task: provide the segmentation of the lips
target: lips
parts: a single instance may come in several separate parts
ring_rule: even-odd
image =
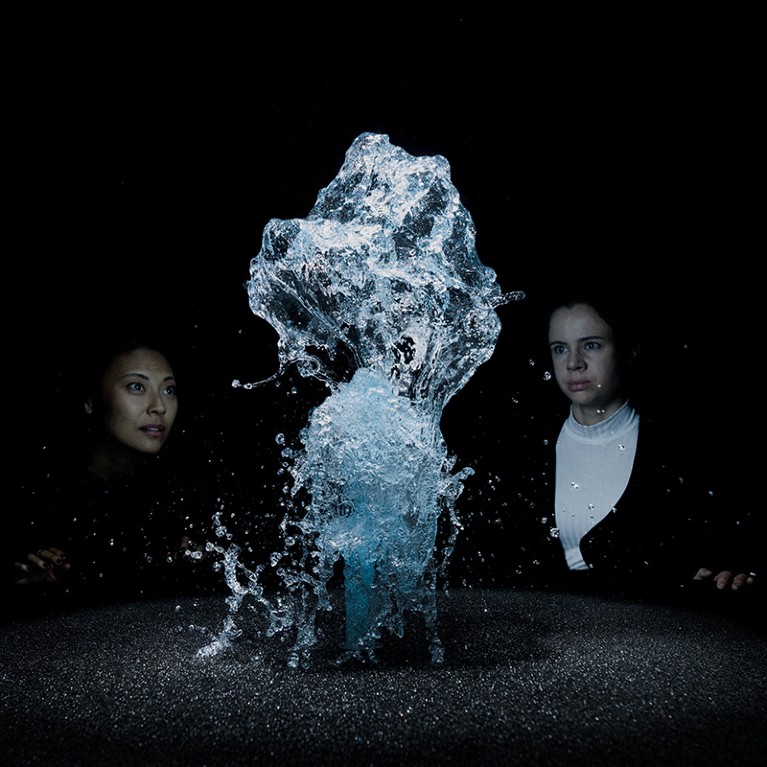
[[[583,391],[589,388],[591,382],[587,381],[572,381],[567,383],[568,390],[573,391],[571,392]]]
[[[159,437],[163,435],[165,430],[164,425],[160,424],[152,424],[140,427],[140,430],[146,433],[151,436]]]

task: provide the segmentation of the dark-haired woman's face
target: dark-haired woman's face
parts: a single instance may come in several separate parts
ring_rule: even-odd
[[[86,410],[100,418],[102,428],[111,439],[140,453],[155,454],[160,451],[171,430],[177,414],[178,407],[175,376],[167,359],[157,351],[143,348],[118,355],[102,376],[101,401],[95,408],[92,402],[86,403]]]
[[[570,308],[560,307],[552,313],[549,325],[549,341],[555,377],[561,390],[573,405],[576,418],[581,422],[588,423],[609,416],[623,404],[620,388],[621,374],[618,351],[614,342],[612,329],[590,305],[578,304]]]

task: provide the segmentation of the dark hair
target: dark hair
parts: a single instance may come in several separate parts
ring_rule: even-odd
[[[624,389],[634,401],[638,399],[638,362],[641,338],[640,331],[642,324],[639,304],[633,296],[614,288],[589,287],[574,286],[549,292],[538,301],[542,329],[541,333],[548,355],[548,329],[551,316],[558,308],[571,308],[580,304],[592,307],[607,325],[611,328],[621,368]]]
[[[591,292],[581,291],[559,295],[549,307],[548,319],[557,308],[571,308],[579,304],[591,306],[610,327],[613,333],[613,338],[623,363],[636,355],[640,344],[638,318],[638,310],[630,299],[625,296],[603,292]]]
[[[102,327],[93,327],[70,336],[56,347],[45,364],[45,396],[40,396],[36,404],[40,425],[37,436],[43,446],[40,457],[46,469],[58,473],[79,469],[91,450],[94,421],[85,411],[84,403],[91,399],[96,405],[99,398],[103,375],[117,355],[143,348],[156,350],[166,357],[176,375],[185,378],[182,367],[178,363],[178,352],[173,338],[166,339],[161,328],[159,335],[153,327],[148,334],[142,328],[134,333],[115,326],[111,320]],[[185,404],[187,400],[185,391],[182,395]]]

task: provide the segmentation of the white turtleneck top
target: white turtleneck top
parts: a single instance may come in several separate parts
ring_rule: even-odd
[[[627,403],[609,418],[597,424],[585,426],[576,421],[571,411],[560,432],[556,447],[556,481],[555,500],[556,522],[568,566],[573,570],[589,569],[581,554],[579,543],[583,536],[612,510],[626,488],[631,472],[636,452],[640,415]]]

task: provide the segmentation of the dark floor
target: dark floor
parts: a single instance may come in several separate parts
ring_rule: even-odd
[[[0,752],[7,765],[351,765],[585,765],[763,766],[767,748],[767,640],[758,625],[729,612],[565,594],[475,589],[455,590],[440,598],[440,634],[445,646],[445,664],[432,666],[416,626],[402,639],[384,645],[377,665],[336,666],[322,647],[309,671],[286,668],[284,642],[257,637],[258,619],[242,611],[237,620],[244,633],[227,650],[208,658],[197,654],[218,636],[228,610],[221,596],[193,600],[148,602],[12,620],[0,636]],[[330,639],[337,627],[327,624]]]

